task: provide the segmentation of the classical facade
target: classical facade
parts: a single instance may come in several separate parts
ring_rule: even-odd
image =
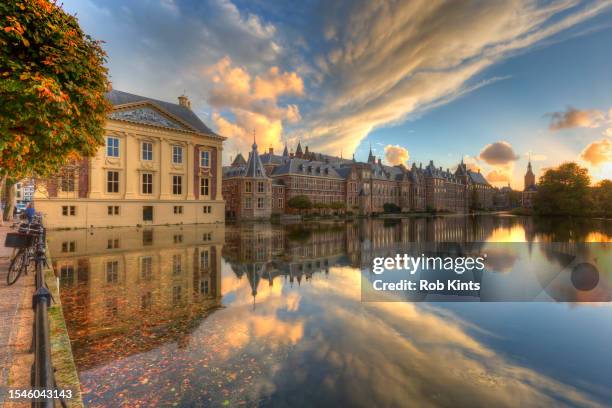
[[[268,206],[262,209],[262,215],[269,214],[289,213],[293,211],[287,204],[294,196],[307,196],[315,212],[327,212],[348,211],[364,215],[385,212],[385,204],[389,208],[394,207],[404,212],[415,212],[424,211],[464,213],[474,209],[492,209],[495,190],[479,172],[473,172],[462,162],[455,172],[435,166],[432,161],[424,168],[413,163],[411,167],[384,165],[370,150],[367,162],[358,162],[354,159],[346,159],[313,152],[299,143],[294,154],[286,147],[281,155],[275,155],[273,149],[259,156],[255,146],[249,157],[250,164],[253,156],[258,155],[257,167],[263,167],[260,177],[264,180],[270,179],[272,187],[269,205],[267,199],[261,203]],[[254,218],[248,214],[244,214],[249,201],[246,186],[250,179],[245,170],[251,166],[239,153],[231,166],[224,167],[224,195],[228,202],[226,213],[227,217],[244,218]]]
[[[534,200],[537,193],[537,187],[535,179],[535,175],[532,170],[531,162],[529,160],[528,164],[527,171],[524,177],[524,188],[521,199],[523,208],[532,209],[534,204]]]
[[[224,203],[221,190],[221,162],[222,144],[225,138],[214,133],[195,115],[186,96],[181,96],[176,104],[113,90],[106,95],[113,107],[106,124],[105,145],[93,156],[67,167],[56,177],[39,184],[35,194],[36,208],[44,214],[45,221],[50,228],[71,228],[224,222]]]

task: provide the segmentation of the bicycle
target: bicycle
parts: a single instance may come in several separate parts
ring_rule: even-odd
[[[22,273],[26,275],[29,266],[37,257],[37,253],[40,249],[41,242],[44,230],[39,216],[34,218],[32,223],[26,223],[12,224],[14,229],[18,224],[18,232],[7,234],[7,238],[5,246],[15,248],[12,256],[7,275],[7,284],[12,285],[18,280]]]

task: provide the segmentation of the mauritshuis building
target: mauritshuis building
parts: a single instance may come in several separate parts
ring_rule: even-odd
[[[281,155],[276,155],[271,147],[265,154],[259,154],[255,140],[247,160],[239,153],[230,166],[223,167],[223,195],[226,201],[226,217],[243,219],[265,218],[271,215],[291,212],[286,203],[295,196],[307,196],[316,208],[321,210],[338,208],[364,215],[383,212],[385,204],[394,204],[404,211],[442,211],[464,213],[473,208],[492,209],[495,190],[480,173],[469,170],[462,160],[455,171],[435,166],[432,160],[426,167],[413,163],[411,167],[385,165],[370,152],[367,162],[358,162],[354,159],[346,159],[312,152],[298,144],[295,153],[290,153],[286,147]]]
[[[46,224],[51,228],[78,228],[91,227],[205,223],[224,222],[224,203],[221,190],[221,160],[223,137],[210,130],[191,109],[191,104],[186,96],[179,97],[179,103],[171,103],[113,90],[106,95],[113,107],[105,125],[105,143],[95,155],[65,168],[58,176],[38,184],[35,196],[36,209],[44,214]]]

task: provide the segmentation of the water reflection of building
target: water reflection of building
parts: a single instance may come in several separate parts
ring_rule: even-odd
[[[446,216],[442,217],[413,217],[394,220],[362,219],[354,222],[322,223],[307,225],[302,224],[285,226],[259,223],[230,227],[226,232],[226,243],[223,250],[223,255],[239,278],[246,277],[250,283],[254,299],[263,284],[274,285],[275,278],[286,280],[291,284],[299,284],[312,278],[316,273],[329,274],[329,268],[335,266],[350,266],[356,268],[369,268],[374,257],[388,256],[411,251],[448,251],[448,243],[453,243],[453,251],[470,251],[486,240],[496,228],[509,228],[509,223],[518,222],[520,218],[511,218]]]
[[[141,229],[126,229],[74,230],[51,233],[49,237],[49,248],[53,258],[53,267],[60,280],[62,301],[70,332],[79,332],[73,348],[80,367],[91,367],[104,360],[149,350],[163,343],[178,342],[179,346],[185,343],[192,328],[196,327],[200,319],[220,306],[221,294],[220,263],[221,249],[224,238],[224,226],[192,225]]]

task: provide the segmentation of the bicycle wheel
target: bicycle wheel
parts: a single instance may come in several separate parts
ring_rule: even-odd
[[[7,277],[7,284],[10,285],[14,284],[18,279],[22,272],[26,271],[28,266],[28,258],[26,250],[20,249],[16,256],[12,260],[9,266]]]

